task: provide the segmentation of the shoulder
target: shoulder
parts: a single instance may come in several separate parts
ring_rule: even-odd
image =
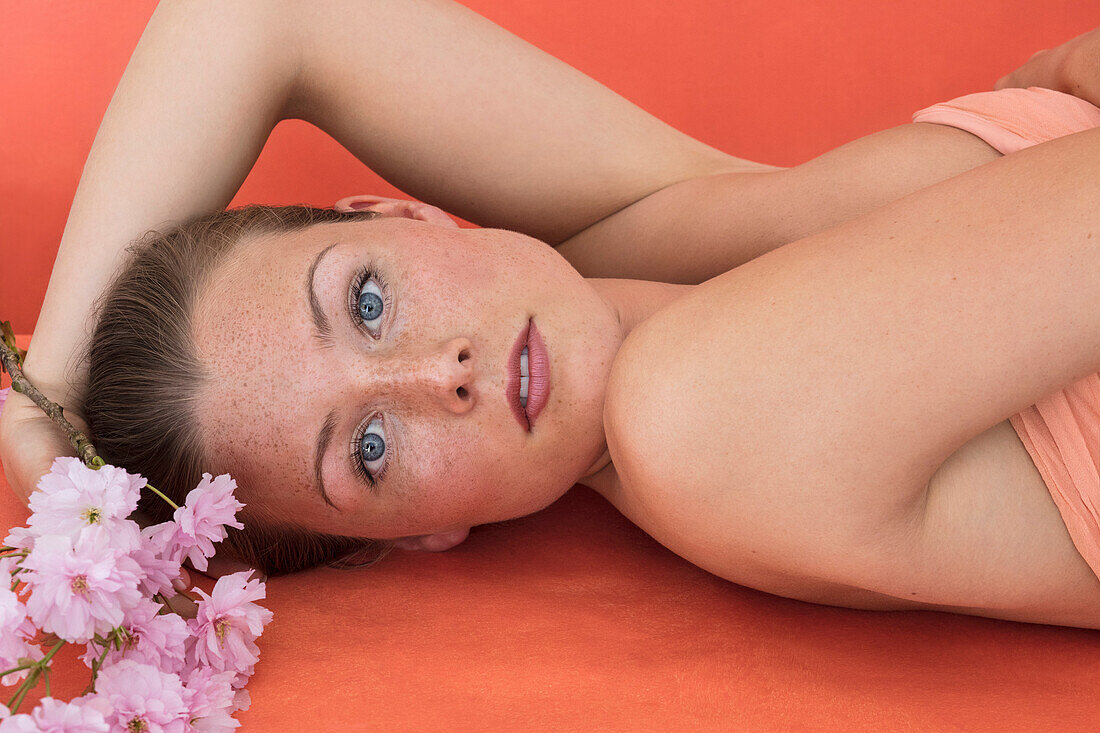
[[[604,410],[605,433],[618,481],[617,493],[605,495],[632,521],[672,551],[708,571],[732,581],[785,596],[827,603],[832,591],[870,590],[885,568],[894,539],[879,514],[850,500],[844,477],[832,475],[828,466],[802,466],[798,456],[762,436],[749,418],[766,419],[766,411],[744,404],[737,390],[721,388],[736,377],[738,370],[724,359],[713,358],[727,336],[722,328],[705,333],[690,298],[682,298],[631,332],[619,352],[610,372]],[[798,593],[813,589],[814,599]],[[688,326],[672,328],[669,321]],[[766,391],[754,399],[767,399]]]
[[[612,464],[585,483],[603,494],[619,511],[665,547],[702,568],[725,579],[770,592],[791,595],[798,578],[767,561],[767,542],[757,538],[749,540],[742,523],[752,520],[749,512],[731,511],[730,499],[735,497],[729,477],[714,476],[700,463],[696,448],[679,444],[666,430],[675,430],[683,420],[691,421],[690,393],[694,390],[683,373],[660,375],[662,385],[670,380],[681,385],[676,405],[664,402],[664,387],[655,384],[653,370],[662,368],[654,363],[661,345],[651,342],[650,337],[636,328],[619,351],[610,374],[604,412],[605,431]]]

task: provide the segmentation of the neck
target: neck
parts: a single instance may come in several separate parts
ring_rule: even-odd
[[[587,278],[589,283],[605,301],[616,317],[620,328],[621,344],[636,327],[670,303],[694,289],[696,285],[675,284],[641,280],[601,278]],[[616,489],[619,481],[606,446],[604,452],[578,481],[592,488],[610,499],[609,493]]]
[[[604,300],[617,317],[620,327],[622,340],[625,340],[632,330],[658,311],[688,292],[694,289],[696,285],[675,284],[642,280],[602,278],[587,278],[588,282]]]

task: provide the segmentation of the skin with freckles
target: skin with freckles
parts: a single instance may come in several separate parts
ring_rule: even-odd
[[[197,301],[192,332],[200,359],[209,369],[210,379],[199,388],[199,417],[209,454],[236,478],[250,511],[323,532],[384,539],[407,538],[408,549],[444,549],[464,539],[471,526],[518,517],[537,511],[560,497],[580,478],[607,465],[602,403],[612,361],[624,337],[616,306],[551,247],[526,235],[501,229],[461,229],[429,207],[404,201],[405,211],[378,206],[385,218],[316,225],[300,232],[270,235],[240,244],[231,259],[215,271]],[[529,433],[517,423],[506,401],[507,357],[522,329],[532,317],[549,351],[550,399]],[[351,292],[358,272],[369,264],[381,277],[373,281],[384,300],[383,314],[368,324],[353,321],[348,302],[358,303],[359,291]],[[372,473],[386,472],[374,488],[354,471],[352,454],[366,425],[384,439],[385,453],[365,464]],[[332,244],[314,272],[319,303],[332,327],[331,346],[315,338],[305,281],[315,257]],[[321,465],[332,507],[323,500],[314,481],[314,445],[328,412],[337,409],[333,438]]]

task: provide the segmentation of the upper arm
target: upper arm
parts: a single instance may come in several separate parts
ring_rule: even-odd
[[[748,547],[767,548],[778,568],[875,589],[896,569],[885,561],[901,533],[938,466],[971,438],[1046,395],[1100,368],[1097,262],[1100,258],[1095,202],[1100,194],[1100,130],[1091,130],[1022,151],[929,188],[830,231],[781,247],[694,288],[633,330],[618,353],[608,384],[607,410],[633,399],[631,417],[620,421],[625,457],[611,453],[626,482],[635,474],[657,475],[653,485],[679,494],[662,499],[660,512],[721,544],[730,532]],[[692,501],[706,508],[689,515]]]
[[[925,501],[916,507],[908,532],[899,533],[891,555],[893,570],[886,585],[875,589],[899,598],[942,606],[956,611],[1012,620],[1100,628],[1100,581],[1076,547],[1061,514],[1034,463],[1010,423],[1005,420],[969,441],[942,464],[929,483]]]
[[[669,184],[719,170],[754,166],[681,133],[577,70],[452,0],[399,0],[395,2],[362,2],[358,0],[285,1],[279,5],[297,30],[302,65],[292,113],[329,133],[365,164],[402,191],[481,226],[512,229],[554,244]]]

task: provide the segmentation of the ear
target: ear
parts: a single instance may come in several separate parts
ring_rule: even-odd
[[[401,550],[438,552],[447,550],[463,542],[469,534],[469,528],[462,528],[434,534],[400,538],[393,540],[394,546]]]
[[[343,198],[336,202],[334,207],[337,211],[346,212],[368,210],[376,211],[385,216],[400,217],[420,220],[446,227],[457,228],[458,224],[444,211],[432,205],[416,201],[389,198],[372,195],[357,195]]]

